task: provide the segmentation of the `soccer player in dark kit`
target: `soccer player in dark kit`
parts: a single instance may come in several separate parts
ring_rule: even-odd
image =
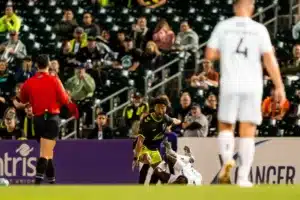
[[[37,162],[36,169],[36,175],[35,184],[41,184],[44,178],[44,173],[48,179],[49,183],[54,184],[55,182],[55,171],[53,161],[53,151],[56,144],[55,140],[59,133],[59,119],[60,107],[69,103],[69,98],[61,82],[58,77],[49,74],[49,57],[46,55],[39,55],[36,60],[38,71],[36,75],[26,81],[21,89],[21,102],[25,104],[31,105],[34,117],[33,120],[35,133],[40,137],[40,157]]]
[[[154,104],[154,112],[152,112],[146,116],[141,120],[138,138],[137,138],[134,151],[135,155],[133,165],[133,167],[138,167],[139,163],[148,164],[153,168],[153,173],[160,179],[162,183],[167,183],[171,180],[174,180],[170,177],[175,176],[166,172],[165,171],[165,162],[162,162],[162,157],[160,153],[160,147],[166,132],[167,127],[173,125],[177,125],[181,123],[181,121],[177,119],[169,117],[166,113],[168,102],[163,98],[156,98]],[[173,181],[173,183],[180,183],[180,176],[177,180]]]

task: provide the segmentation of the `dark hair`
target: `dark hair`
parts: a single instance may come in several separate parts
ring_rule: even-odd
[[[162,104],[168,107],[169,105],[169,103],[167,99],[163,97],[159,97],[155,99],[153,103],[155,107],[156,104]]]
[[[50,59],[49,61],[49,56],[45,54],[41,54],[37,56],[36,61],[36,62],[38,69],[44,69],[48,67],[49,63]]]
[[[97,117],[102,116],[106,116],[108,115],[104,112],[99,112],[98,114],[97,112]]]

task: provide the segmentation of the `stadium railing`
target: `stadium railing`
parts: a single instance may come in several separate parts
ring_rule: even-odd
[[[110,120],[109,119],[110,127],[112,127],[114,126],[114,122],[113,117],[114,117],[114,113],[129,104],[130,96],[132,92],[133,87],[125,87],[123,88],[109,96],[101,100],[100,99],[96,99],[92,109],[93,109],[93,113],[92,120],[95,122],[96,114],[96,108],[107,102],[109,102],[109,112],[106,114],[109,116]],[[127,95],[128,97],[126,102],[116,107],[115,102],[114,100],[120,95],[125,92],[127,92]],[[95,127],[95,123],[91,126],[94,128]]]
[[[161,89],[161,94],[165,94],[166,84],[175,79],[178,79],[178,91],[181,91],[182,87],[183,77],[183,71],[187,56],[187,52],[183,52],[177,55],[179,56],[164,65],[153,71],[149,71],[147,72],[145,78],[144,76],[145,84],[144,82],[145,87],[144,92],[145,92],[144,96],[147,97],[150,93],[159,88]],[[151,86],[150,87],[149,82],[152,76],[156,77],[159,76],[160,72],[161,73],[162,81],[156,84],[156,85]],[[177,63],[178,65],[178,72],[168,77],[168,73],[169,67]]]
[[[300,4],[298,3],[294,0],[289,0],[289,28],[291,29],[293,25],[293,19],[294,13],[297,9],[300,10]]]
[[[75,117],[71,117],[67,119],[62,119],[60,124],[61,138],[63,140],[71,138],[77,139],[77,127],[78,119],[77,121]],[[68,126],[70,122],[74,122],[73,126],[74,126],[73,132],[72,130],[70,133],[66,133],[66,130],[68,130]]]

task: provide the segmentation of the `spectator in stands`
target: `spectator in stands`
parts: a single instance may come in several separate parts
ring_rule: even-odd
[[[271,95],[265,99],[264,100],[262,106],[262,112],[264,117],[278,120],[282,120],[285,116],[285,114],[289,111],[290,105],[289,101],[286,98],[286,101],[281,106],[280,102],[274,100],[274,87],[272,87],[271,91]]]
[[[217,129],[217,108],[218,104],[216,95],[214,94],[209,94],[208,98],[206,99],[204,107],[202,111],[205,116],[207,117],[209,124],[209,128],[214,130],[215,132]]]
[[[0,139],[5,140],[18,139],[22,138],[22,132],[17,127],[17,119],[16,112],[14,108],[7,108],[7,109],[4,114],[4,117],[3,121],[2,126],[0,129]]]
[[[288,75],[295,75],[300,72],[300,44],[296,44],[293,48],[293,59],[288,62],[287,65],[281,68],[281,73]]]
[[[75,56],[79,51],[80,49],[86,47],[87,45],[87,40],[85,36],[83,28],[79,27],[77,27],[74,32],[74,40],[73,38],[70,42],[69,52],[73,53]]]
[[[101,35],[97,37],[99,40],[109,46],[111,46],[110,41],[110,34],[108,30],[103,30],[101,33]]]
[[[57,60],[54,60],[50,61],[49,73],[55,76],[59,76],[60,68],[59,62]]]
[[[174,115],[174,116],[182,121],[183,121],[189,112],[191,111],[192,105],[191,97],[189,93],[186,92],[182,93],[182,94],[180,98],[180,108],[175,110]]]
[[[0,116],[2,116],[6,108],[6,104],[9,100],[13,93],[13,91],[15,87],[15,81],[14,76],[15,76],[13,72],[7,69],[8,65],[6,61],[4,60],[0,60]]]
[[[197,51],[199,47],[199,37],[197,33],[194,30],[193,31],[188,23],[188,22],[185,21],[181,23],[180,27],[180,31],[177,36],[176,39],[174,47],[174,49],[179,50]]]
[[[33,66],[33,65],[32,61],[31,56],[26,56],[23,60],[22,67],[17,69],[16,72],[15,77],[16,83],[20,83],[24,82],[29,78],[33,76],[35,74],[36,70]]]
[[[162,66],[162,58],[161,53],[158,48],[155,42],[151,41],[148,41],[145,49],[140,60],[141,65],[144,70],[154,70],[161,66]]]
[[[138,17],[137,23],[132,25],[132,31],[131,35],[134,41],[134,47],[140,49],[144,49],[146,46],[147,42],[151,40],[152,38],[152,32],[147,26],[147,21],[146,17],[140,17],[139,19]]]
[[[64,11],[64,15],[62,21],[55,25],[54,30],[57,36],[57,38],[59,41],[72,40],[73,36],[73,33],[75,29],[78,25],[74,17],[73,13],[71,9],[67,9]]]
[[[142,117],[146,115],[145,114],[149,113],[149,107],[148,103],[144,101],[143,96],[141,93],[137,92],[135,92],[132,97],[131,99],[131,103],[123,109],[123,117],[125,124],[125,130],[133,129],[133,134],[134,136],[136,133],[134,130],[137,130],[136,127]]]
[[[156,43],[160,50],[167,51],[171,50],[171,48],[173,45],[175,41],[175,35],[167,21],[165,19],[161,19],[158,23],[154,31],[153,37],[153,41]]]
[[[219,83],[219,74],[214,69],[213,64],[212,62],[208,60],[204,60],[203,63],[203,73],[202,71],[199,75],[195,75],[191,77],[191,86],[194,87],[199,87],[203,89],[207,89],[211,86],[212,87],[218,87]]]
[[[11,104],[16,110],[17,114],[17,118],[21,120],[24,119],[25,113],[24,114],[24,109],[26,105],[22,103],[21,104],[20,97],[20,91],[23,84],[22,83],[18,83],[15,88],[15,96],[11,98]]]
[[[121,30],[120,29],[117,33],[117,40],[116,38],[115,42],[113,42],[112,46],[112,50],[116,52],[120,52],[123,48],[126,37],[125,31]]]
[[[164,5],[165,3],[166,5],[167,0],[137,0],[138,4],[141,6],[142,6],[149,8],[153,8],[151,9],[157,8]]]
[[[84,63],[88,61],[86,60],[90,60],[93,64],[93,62],[98,61],[102,58],[101,54],[97,47],[96,42],[96,38],[94,37],[88,37],[88,43],[86,47],[81,48],[77,54],[76,55],[76,59],[81,62]]]
[[[33,121],[33,116],[32,107],[29,105],[25,107],[25,111],[26,115],[25,116],[21,122],[21,127],[23,131],[23,137],[27,138],[28,139],[38,139],[37,135],[35,133]]]
[[[1,56],[2,59],[6,59],[8,63],[11,63],[19,61],[23,59],[24,59],[27,54],[26,48],[25,46],[19,38],[19,34],[15,31],[11,31],[9,35],[9,40],[1,44],[0,48]]]
[[[88,38],[90,36],[95,37],[99,35],[100,35],[101,31],[99,26],[97,24],[93,23],[93,17],[91,13],[86,12],[85,14],[84,12],[83,19],[83,26],[82,26]]]
[[[75,75],[69,79],[67,81],[65,85],[67,90],[69,90],[72,98],[73,99],[76,101],[80,101],[93,96],[95,89],[95,82],[93,78],[87,73],[86,74],[86,70],[83,64],[79,64],[75,70]]]
[[[5,10],[5,15],[1,18],[0,19],[0,33],[5,33],[13,31],[18,32],[20,32],[19,31],[21,27],[21,21],[20,17],[17,16],[14,12],[12,5],[8,5]]]
[[[99,112],[101,113],[97,113],[97,117],[96,126],[88,136],[88,139],[96,139],[100,140],[105,139],[113,139],[113,132],[112,128],[109,127],[108,120],[107,122],[108,116],[103,112]]]
[[[125,69],[129,71],[135,71],[140,65],[140,61],[139,63],[141,52],[134,48],[133,47],[133,40],[130,38],[128,37],[125,39],[123,51],[122,49],[121,51],[118,55],[117,61],[114,66],[117,68]]]
[[[74,76],[68,79],[65,85],[66,89],[70,91],[70,95],[72,99],[76,102],[77,106],[79,107],[80,117],[86,115],[85,122],[87,126],[92,124],[92,107],[93,103],[92,98],[94,94],[96,87],[95,82],[91,75],[87,74],[86,72],[85,65],[81,64],[77,64],[76,67]]]
[[[208,133],[208,129],[209,125],[208,126],[208,121],[205,115],[201,113],[201,110],[200,105],[194,103],[191,109],[191,113],[185,117],[185,119],[182,125],[184,132],[183,136],[186,137],[207,137]]]

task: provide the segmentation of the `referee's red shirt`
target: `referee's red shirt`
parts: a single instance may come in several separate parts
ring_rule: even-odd
[[[67,94],[60,80],[55,76],[50,75],[44,72],[37,72],[36,75],[26,81],[23,85],[21,89],[21,99],[20,97],[22,103],[28,103],[32,106],[33,112],[35,116],[43,115],[46,110],[51,114],[60,114],[60,107],[69,103],[69,99]]]

